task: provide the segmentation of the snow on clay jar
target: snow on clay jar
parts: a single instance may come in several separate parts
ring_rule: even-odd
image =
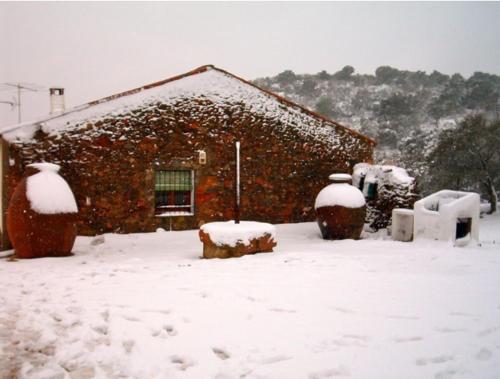
[[[361,191],[355,187],[351,185],[352,179],[350,175],[346,174],[333,174],[328,177],[333,183],[322,189],[316,197],[315,208],[318,224],[324,239],[334,240],[337,239],[359,239],[364,223],[366,211],[365,200]]]
[[[62,256],[70,254],[76,238],[76,224],[78,209],[74,196],[67,182],[58,174],[59,166],[54,164],[46,163],[36,163],[27,166],[25,176],[18,184],[10,200],[7,212],[7,230],[16,254],[19,258],[31,258],[53,256]]]

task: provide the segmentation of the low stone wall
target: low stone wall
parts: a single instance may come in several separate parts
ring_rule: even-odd
[[[247,244],[239,243],[233,246],[224,244],[222,245],[215,244],[210,237],[210,235],[201,230],[199,232],[200,239],[203,244],[203,258],[223,258],[240,257],[245,255],[268,252],[272,252],[274,248],[277,244],[271,235],[266,233],[260,237],[251,239]]]

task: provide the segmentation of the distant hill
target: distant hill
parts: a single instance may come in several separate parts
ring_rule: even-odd
[[[379,161],[399,163],[403,154],[409,150],[405,147],[412,146],[415,150],[415,143],[423,154],[431,148],[438,132],[444,129],[454,128],[468,113],[483,113],[491,119],[498,117],[500,112],[500,76],[480,72],[476,72],[468,78],[455,74],[451,76],[435,71],[429,74],[421,71],[412,72],[385,66],[377,68],[374,75],[366,75],[356,74],[353,66],[347,66],[335,73],[321,72],[314,74],[297,74],[290,70],[284,71],[273,77],[260,78],[253,81],[256,85],[268,89],[377,140],[378,144],[376,155]]]

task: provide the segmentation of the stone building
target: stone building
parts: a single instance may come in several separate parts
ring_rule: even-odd
[[[66,111],[61,110],[40,121],[2,129],[2,215],[8,205],[8,199],[23,173],[27,164],[44,161],[58,164],[62,167],[60,172],[73,189],[79,208],[78,232],[82,235],[92,235],[107,232],[127,233],[153,231],[160,227],[169,230],[195,229],[207,221],[225,220],[233,218],[234,176],[234,142],[241,141],[241,218],[276,223],[310,221],[314,219],[313,201],[319,190],[327,184],[329,175],[336,172],[352,172],[354,165],[360,162],[371,162],[375,141],[225,71],[209,65],[181,75],[82,105]]]

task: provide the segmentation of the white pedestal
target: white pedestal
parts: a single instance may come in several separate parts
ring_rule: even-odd
[[[391,228],[393,240],[399,241],[406,242],[412,241],[413,237],[414,211],[410,209],[395,208],[392,212],[392,228]]]

